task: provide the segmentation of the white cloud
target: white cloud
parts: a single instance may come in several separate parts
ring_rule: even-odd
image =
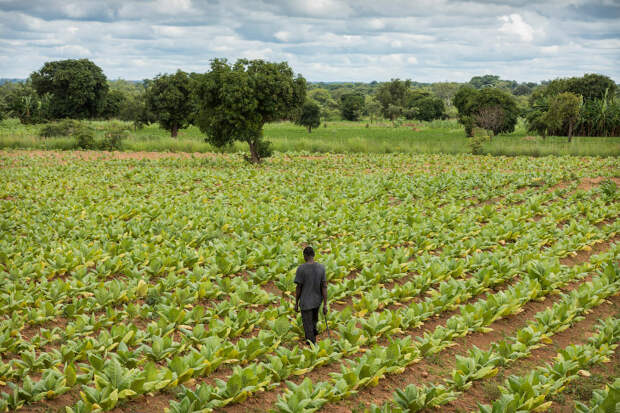
[[[515,13],[508,16],[501,16],[499,19],[504,22],[499,30],[500,32],[518,36],[522,40],[527,42],[531,42],[534,38],[534,29],[528,24],[524,21],[520,14]]]
[[[544,54],[556,54],[558,53],[560,49],[558,45],[553,45],[551,46],[545,46],[541,47],[541,52]]]
[[[54,49],[59,55],[64,56],[68,58],[78,58],[86,56],[90,56],[91,54],[90,50],[82,46],[76,45],[65,45],[63,46],[59,46]]]

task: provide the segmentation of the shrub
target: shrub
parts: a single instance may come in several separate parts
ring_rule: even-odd
[[[78,130],[76,134],[74,135],[76,140],[76,145],[75,143],[77,149],[82,149],[89,150],[96,149],[96,143],[94,138],[94,134],[92,130],[84,127]]]
[[[122,149],[122,140],[126,138],[128,133],[126,129],[122,125],[118,124],[112,124],[106,131],[103,139],[99,144],[99,149],[113,151]]]
[[[490,138],[486,132],[486,131],[476,128],[473,131],[473,135],[468,141],[468,145],[471,150],[471,154],[478,155],[482,154],[482,145],[486,142],[490,140]]]
[[[75,135],[81,130],[83,125],[77,120],[69,119],[65,119],[58,122],[52,122],[44,125],[39,132],[39,136],[47,138],[52,137],[59,137]]]

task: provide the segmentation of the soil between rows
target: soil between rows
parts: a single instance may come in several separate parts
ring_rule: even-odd
[[[489,326],[494,330],[487,333],[475,333],[455,339],[456,346],[450,348],[430,357],[424,359],[407,367],[403,373],[396,375],[389,375],[382,379],[377,387],[366,387],[352,397],[342,401],[326,405],[320,412],[335,412],[339,413],[350,412],[361,405],[368,406],[373,403],[379,405],[393,398],[393,394],[396,389],[401,389],[410,384],[431,384],[440,382],[449,375],[454,366],[455,360],[455,355],[467,355],[467,350],[474,345],[483,350],[487,350],[495,342],[512,335],[521,328],[525,327],[527,323],[533,320],[535,314],[551,306],[562,298],[556,294],[545,297],[545,301],[530,301],[522,307],[522,312],[508,316],[496,321]],[[589,277],[569,284],[566,288],[566,292],[574,289],[588,281]]]
[[[479,404],[492,404],[499,395],[496,385],[501,385],[509,375],[523,375],[536,368],[552,362],[558,351],[572,344],[584,344],[593,333],[599,321],[607,317],[620,315],[620,295],[616,295],[609,298],[610,302],[606,302],[595,308],[580,321],[574,324],[570,328],[552,336],[552,344],[544,346],[533,351],[528,358],[517,360],[506,368],[500,370],[498,375],[489,379],[474,382],[471,388],[467,390],[454,402],[442,407],[442,412],[455,412],[470,411],[477,408]],[[616,349],[616,355],[614,363],[618,363],[618,349]]]

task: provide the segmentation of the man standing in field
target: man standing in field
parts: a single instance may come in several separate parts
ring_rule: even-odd
[[[305,335],[307,342],[316,344],[318,314],[321,301],[323,301],[323,314],[327,315],[327,288],[325,271],[325,267],[321,264],[314,261],[315,254],[313,248],[309,246],[303,250],[305,263],[300,265],[297,270],[294,282],[297,284],[296,289],[296,293],[295,312],[299,311],[301,305],[301,312]]]

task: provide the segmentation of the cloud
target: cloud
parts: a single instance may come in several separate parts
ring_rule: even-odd
[[[526,23],[520,15],[515,13],[508,16],[501,16],[500,20],[504,22],[502,26],[499,29],[500,32],[515,35],[521,38],[522,41],[531,42],[534,38],[534,29],[530,25]]]
[[[475,75],[490,73],[521,81],[534,81],[598,71],[620,81],[620,5],[614,0],[550,0],[544,3],[521,0],[472,0],[468,1],[438,0],[393,0],[386,2],[371,0],[110,0],[0,0],[0,77],[24,77],[50,60],[87,57],[101,66],[109,78],[141,79],[178,69],[201,72],[208,70],[211,58],[224,57],[234,61],[241,57],[288,61],[295,71],[314,81],[358,81],[387,80],[392,77],[409,78],[420,81],[465,81]]]

